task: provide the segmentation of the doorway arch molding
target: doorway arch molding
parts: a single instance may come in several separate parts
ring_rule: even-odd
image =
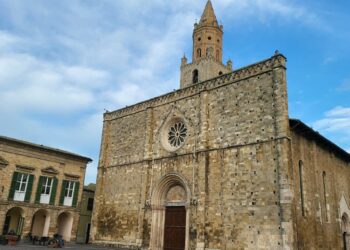
[[[186,225],[185,246],[185,250],[189,250],[189,224],[190,210],[191,192],[189,187],[188,182],[185,177],[178,173],[172,172],[174,173],[169,173],[160,178],[159,180],[152,190],[151,203],[152,220],[151,225],[151,232],[150,249],[155,250],[163,250],[164,242],[164,237],[165,215],[166,208],[167,202],[166,198],[168,193],[170,189],[176,186],[182,187],[185,192],[186,199],[184,204],[186,211]]]

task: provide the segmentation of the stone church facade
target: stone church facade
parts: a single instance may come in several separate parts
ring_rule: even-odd
[[[200,21],[194,28],[192,63],[187,63],[186,57],[182,58],[180,88],[173,92],[118,110],[105,113],[92,226],[92,239],[95,243],[113,245],[134,249],[195,249],[199,250],[238,249],[341,249],[349,247],[350,185],[350,155],[300,121],[289,118],[286,79],[286,58],[277,52],[270,58],[240,69],[232,70],[232,63],[222,64],[222,43],[223,27],[218,25],[211,2],[209,0]]]

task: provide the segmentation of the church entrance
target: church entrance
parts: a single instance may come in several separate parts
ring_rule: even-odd
[[[152,211],[151,232],[150,249],[155,250],[189,250],[189,233],[190,213],[191,207],[190,203],[191,195],[189,187],[186,180],[181,175],[174,173],[169,173],[161,178],[157,185],[153,188],[151,205]]]
[[[164,232],[164,250],[185,250],[186,224],[186,211],[185,206],[173,206],[171,207],[166,207],[165,225]]]

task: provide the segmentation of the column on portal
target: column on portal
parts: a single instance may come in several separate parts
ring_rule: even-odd
[[[43,230],[43,235],[44,237],[48,237],[49,235],[49,230],[50,226],[51,216],[50,212],[48,211],[46,216]]]

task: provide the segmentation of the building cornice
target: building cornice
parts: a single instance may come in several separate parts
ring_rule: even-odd
[[[147,109],[162,105],[195,95],[199,94],[203,91],[214,89],[230,84],[239,82],[246,79],[257,76],[261,74],[269,72],[277,68],[281,68],[286,69],[286,59],[281,53],[277,53],[270,58],[242,68],[233,71],[205,81],[189,86],[185,87],[163,95],[114,111],[104,113],[104,121],[107,121],[116,119],[131,115]]]
[[[326,148],[335,155],[341,158],[347,162],[350,163],[350,154],[340,147],[331,141],[326,138],[318,132],[314,130],[301,121],[301,120],[289,118],[290,129],[293,131],[303,137],[307,139],[315,141],[317,144],[325,148]]]
[[[0,136],[0,144],[4,144],[26,146],[39,151],[53,153],[61,155],[68,156],[77,160],[87,163],[92,162],[92,159],[91,159],[87,157],[83,156],[73,153],[63,150],[50,147],[33,143],[8,137],[4,136]]]

